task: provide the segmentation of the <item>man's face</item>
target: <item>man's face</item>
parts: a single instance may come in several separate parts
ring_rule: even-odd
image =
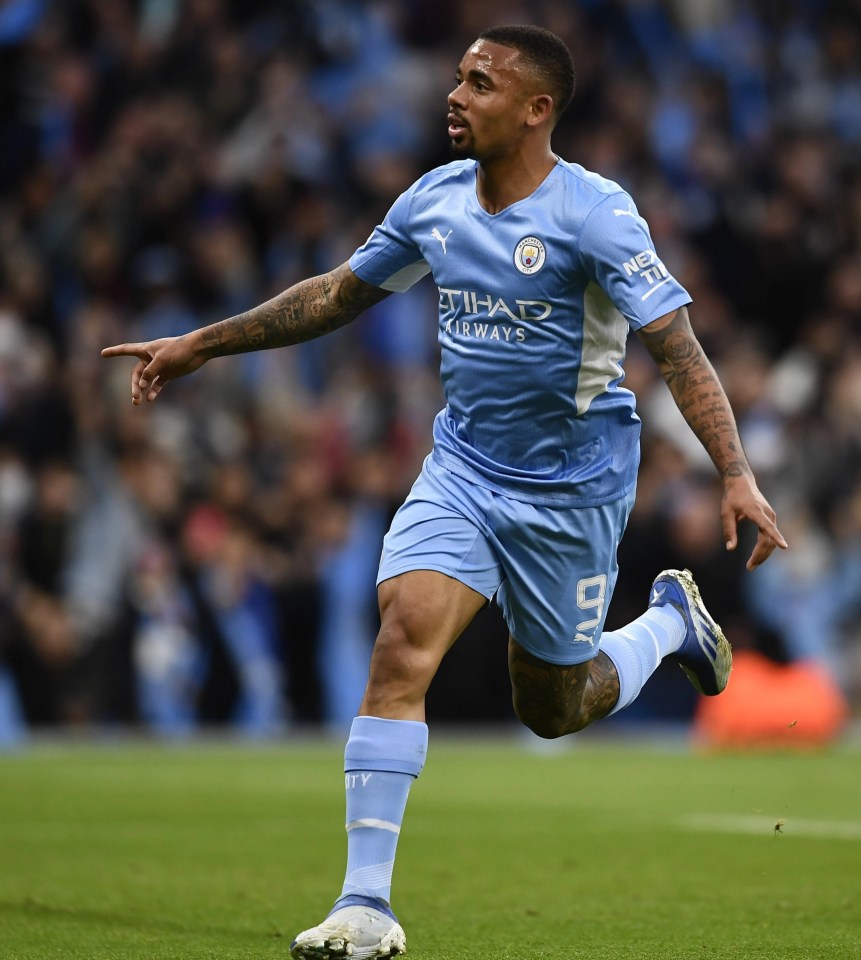
[[[532,92],[528,76],[524,73],[518,50],[479,39],[466,52],[457,71],[457,86],[449,95],[448,134],[452,152],[459,157],[471,157],[483,162],[514,152],[525,127]]]

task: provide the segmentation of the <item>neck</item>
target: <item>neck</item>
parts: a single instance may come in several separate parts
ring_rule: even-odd
[[[525,156],[521,154],[489,160],[479,161],[476,190],[479,203],[489,214],[496,214],[512,204],[532,194],[546,178],[557,162],[557,158],[548,147],[544,152],[533,156]]]

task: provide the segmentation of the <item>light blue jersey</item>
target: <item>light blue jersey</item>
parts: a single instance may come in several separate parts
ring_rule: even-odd
[[[404,291],[430,271],[439,291],[439,338],[446,405],[434,421],[434,458],[453,473],[514,499],[559,506],[593,506],[621,499],[634,488],[639,461],[639,422],[632,393],[621,386],[627,334],[691,301],[686,291],[668,272],[655,252],[648,228],[629,195],[616,184],[561,159],[534,193],[492,216],[481,207],[476,196],[476,161],[467,159],[437,168],[421,178],[396,200],[383,222],[350,260],[350,268],[364,281],[387,290]]]

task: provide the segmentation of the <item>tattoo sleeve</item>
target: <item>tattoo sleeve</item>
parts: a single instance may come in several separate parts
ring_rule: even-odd
[[[735,419],[727,397],[714,369],[705,354],[691,327],[686,308],[681,308],[667,325],[651,332],[648,325],[640,330],[638,335],[656,362],[681,413],[710,456],[723,479],[751,473],[739,436]]]
[[[358,278],[346,263],[326,274],[299,282],[270,300],[246,312],[201,329],[202,349],[211,356],[230,355],[291,345],[319,337],[349,323],[363,311],[388,296],[389,292],[366,283]]]

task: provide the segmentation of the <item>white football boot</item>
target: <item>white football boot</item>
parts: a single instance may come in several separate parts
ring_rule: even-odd
[[[392,913],[380,902],[378,907],[370,905],[374,902],[368,898],[368,903],[349,903],[336,907],[322,923],[297,935],[290,948],[291,956],[296,960],[337,960],[341,958],[388,958],[406,952],[406,938],[403,930]],[[349,899],[365,901],[366,897]]]

